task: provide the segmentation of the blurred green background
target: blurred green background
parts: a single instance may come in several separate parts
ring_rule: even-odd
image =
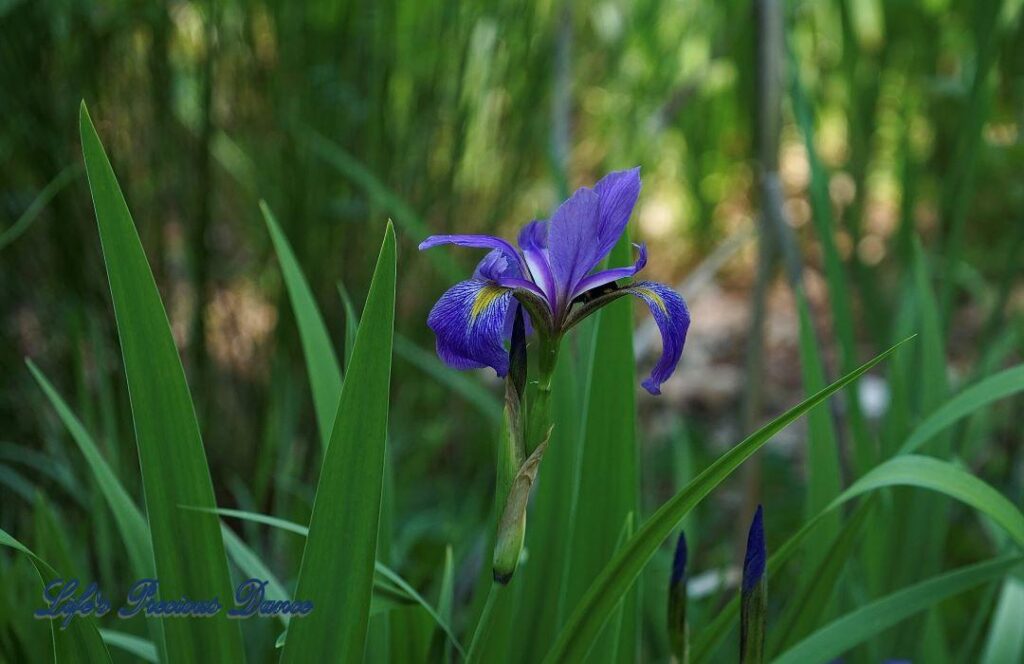
[[[386,221],[394,218],[399,234],[399,284],[389,448],[391,563],[423,590],[434,588],[447,544],[455,547],[457,601],[467,603],[482,563],[490,517],[500,385],[487,371],[456,375],[436,362],[425,315],[438,296],[480,257],[470,250],[415,251],[428,232],[492,233],[512,237],[522,223],[547,216],[567,193],[615,169],[641,165],[644,185],[631,231],[650,248],[649,278],[678,285],[694,315],[683,363],[661,398],[639,396],[643,506],[654,508],[742,434],[802,398],[796,304],[783,275],[757,270],[764,204],[760,173],[773,169],[758,140],[776,141],[787,261],[807,289],[828,376],[885,348],[906,315],[916,237],[934,276],[945,362],[936,374],[956,388],[1021,358],[1024,254],[1024,31],[1020,0],[796,1],[781,3],[783,76],[767,89],[757,84],[759,23],[751,3],[676,1],[318,2],[3,0],[0,17],[0,527],[113,588],[121,587],[111,521],[67,434],[22,361],[32,357],[70,402],[135,497],[141,496],[128,400],[90,196],[81,164],[76,113],[81,98],[88,102],[132,210],[189,376],[220,505],[304,519],[312,500],[319,457],[316,425],[297,330],[257,201],[266,199],[283,225],[343,355],[347,319],[339,284],[360,308]],[[697,572],[733,565],[752,501],[765,503],[769,532],[791,532],[802,518],[804,425],[793,429],[690,519]],[[1020,504],[1024,440],[1010,400],[959,430],[965,463]],[[865,425],[884,447],[893,384],[880,375],[860,385]],[[290,576],[302,543],[237,523]],[[647,371],[660,343],[644,310],[637,309],[639,371]],[[947,560],[971,559],[976,526],[958,523],[949,539]],[[836,312],[825,272],[833,251],[849,295],[847,313]],[[27,565],[11,560],[25,581],[2,590],[9,612],[34,582]],[[914,418],[932,406],[917,401],[924,371],[912,369],[907,380]],[[666,649],[654,617],[644,633],[653,658]],[[61,538],[33,537],[44,518],[56,519]],[[668,560],[660,557],[651,573],[653,607]],[[780,103],[780,131],[761,122]],[[843,446],[844,469],[855,463],[849,446]]]

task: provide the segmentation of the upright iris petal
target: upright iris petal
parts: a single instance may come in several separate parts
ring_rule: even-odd
[[[599,245],[594,241],[599,223],[600,199],[594,191],[588,188],[580,188],[557,209],[548,225],[548,257],[555,284],[556,298],[556,314],[568,306],[572,289],[604,258],[599,253]]]

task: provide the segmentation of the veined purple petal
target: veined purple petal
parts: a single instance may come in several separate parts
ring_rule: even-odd
[[[508,354],[503,343],[506,336],[506,318],[514,298],[511,291],[491,281],[480,279],[471,279],[457,284],[448,290],[435,304],[428,317],[428,326],[435,332],[437,355],[450,366],[457,369],[467,369],[488,366],[494,369],[499,377],[506,375],[508,370]]]
[[[636,167],[632,169],[609,173],[598,182],[594,188],[600,199],[600,218],[595,241],[599,245],[600,261],[610,252],[624,231],[637,201],[641,187],[639,174],[640,168]]]
[[[556,310],[566,305],[575,286],[599,263],[603,256],[598,254],[598,245],[595,241],[599,219],[600,199],[593,190],[585,187],[579,189],[557,209],[548,225],[548,258],[555,284],[556,298]]]
[[[507,288],[524,288],[544,297],[544,292],[534,283],[524,278],[519,263],[512,260],[501,250],[493,250],[486,255],[477,266],[474,272],[474,278],[493,282],[500,286]]]
[[[432,235],[418,245],[420,250],[424,250],[438,246],[449,244],[466,247],[494,249],[503,253],[512,261],[524,268],[519,252],[507,241],[499,237],[484,235],[456,234],[454,235]]]
[[[593,189],[581,188],[557,210],[549,225],[548,246],[549,263],[555,280],[559,306],[564,306],[572,294],[582,292],[577,286],[609,253],[625,230],[640,191],[639,167],[629,170],[610,173],[600,180]]]
[[[550,306],[554,308],[556,295],[553,275],[550,267],[547,246],[548,222],[535,220],[524,226],[520,232],[518,242],[533,280],[542,290],[549,302]]]
[[[633,266],[614,268],[592,274],[582,279],[571,294],[570,300],[574,299],[585,292],[605,285],[624,278],[632,277],[644,268],[647,262],[647,252],[645,244],[634,244],[638,251],[638,257]]]
[[[663,346],[662,355],[649,376],[642,384],[647,391],[655,395],[660,394],[660,387],[672,374],[680,359],[690,321],[690,315],[683,298],[670,288],[657,282],[644,281],[630,286],[625,290],[645,301],[653,315],[662,337]]]

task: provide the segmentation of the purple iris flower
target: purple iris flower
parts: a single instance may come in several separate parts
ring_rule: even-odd
[[[637,244],[637,259],[632,266],[595,271],[625,231],[641,189],[639,168],[606,174],[593,188],[581,187],[557,209],[549,221],[532,221],[519,231],[518,248],[502,238],[485,235],[433,235],[420,244],[420,250],[447,244],[491,250],[478,265],[472,278],[450,288],[437,302],[429,315],[428,325],[436,333],[438,356],[457,370],[490,366],[502,377],[508,372],[508,353],[504,345],[510,335],[516,307],[512,306],[514,298],[520,302],[528,315],[530,329],[555,340],[592,312],[624,294],[640,297],[650,309],[661,332],[663,347],[661,358],[642,385],[652,394],[660,394],[660,386],[673,373],[682,352],[690,318],[684,299],[666,285],[644,280],[619,287],[616,282],[631,278],[646,266],[647,254],[645,246]]]

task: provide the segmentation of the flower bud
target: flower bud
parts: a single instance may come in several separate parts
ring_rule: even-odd
[[[688,660],[688,628],[686,620],[687,596],[686,578],[687,548],[685,533],[681,531],[677,540],[669,586],[668,599],[667,624],[669,640],[674,661],[680,664],[686,664]]]
[[[749,530],[743,570],[741,593],[741,629],[740,662],[744,664],[760,664],[764,658],[764,645],[765,637],[767,601],[765,568],[767,556],[763,523],[762,508],[759,504]]]
[[[546,438],[522,465],[512,482],[498,526],[493,559],[493,579],[503,585],[508,583],[516,568],[521,554],[525,537],[527,506],[531,489],[536,478],[540,463],[547,446]]]

